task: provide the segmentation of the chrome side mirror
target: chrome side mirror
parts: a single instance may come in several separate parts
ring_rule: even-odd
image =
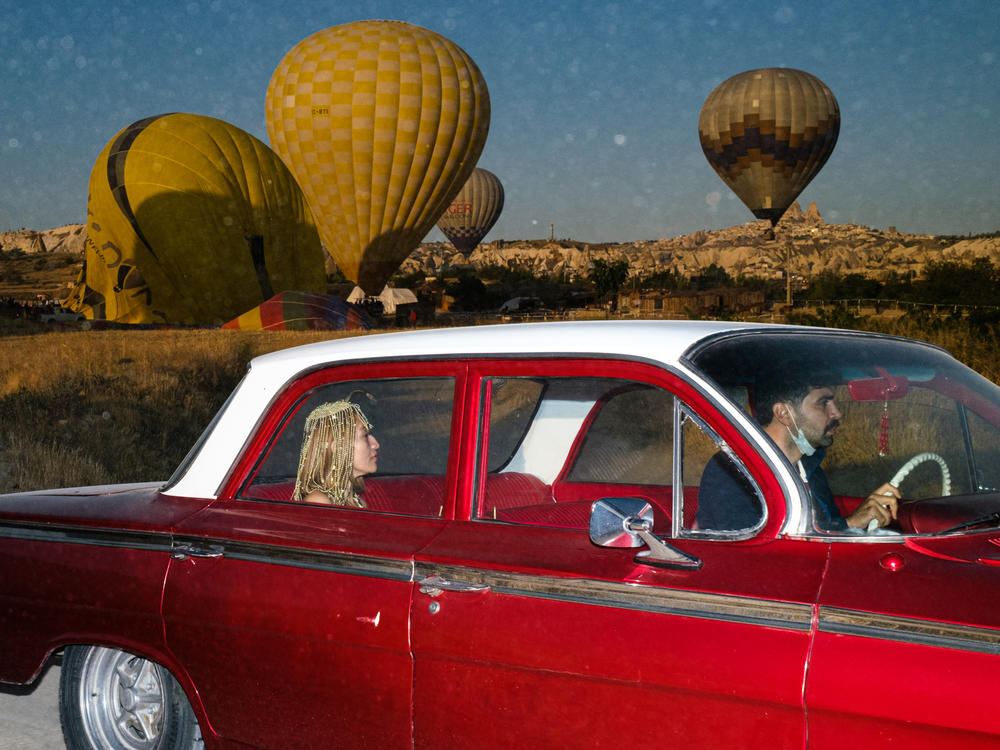
[[[591,509],[590,526],[590,540],[598,546],[635,548],[645,545],[649,548],[638,553],[634,560],[638,563],[668,568],[699,569],[702,565],[701,561],[668,544],[653,533],[654,511],[649,503],[639,498],[605,498],[594,502]]]

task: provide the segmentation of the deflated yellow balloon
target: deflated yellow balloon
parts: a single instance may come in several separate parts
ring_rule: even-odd
[[[473,60],[458,45],[428,29],[397,21],[360,21],[319,31],[290,49],[270,79],[266,103],[267,125],[271,144],[297,178],[317,220],[320,237],[344,274],[370,295],[378,295],[391,275],[428,233],[470,175],[485,143],[491,115],[487,85]]]
[[[488,233],[499,217],[504,203],[504,192],[500,180],[490,171],[477,167],[438,221],[437,226],[459,251],[467,253],[475,249],[484,236]]]
[[[222,324],[284,290],[325,291],[324,257],[315,225],[301,191],[285,165],[266,144],[227,122],[202,115],[176,113],[145,118],[120,131],[105,147],[94,165],[89,185],[85,266],[66,305],[91,318],[127,323]]]
[[[700,113],[699,131],[702,148],[712,167],[757,218],[770,220],[773,227],[799,194],[820,170],[831,154],[838,138],[840,123],[839,106],[831,90],[815,76],[799,70],[784,68],[765,68],[744,72],[727,79],[709,94]]]

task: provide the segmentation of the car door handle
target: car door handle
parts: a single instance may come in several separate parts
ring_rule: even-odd
[[[484,593],[490,591],[490,586],[486,584],[466,581],[460,581],[448,579],[438,575],[433,575],[423,578],[420,582],[420,586],[419,591],[432,597],[438,596],[445,591],[460,593]]]
[[[202,545],[188,542],[178,542],[173,545],[171,557],[178,560],[184,560],[189,557],[208,558],[218,558],[223,556],[224,552],[224,546],[216,544],[206,544]]]

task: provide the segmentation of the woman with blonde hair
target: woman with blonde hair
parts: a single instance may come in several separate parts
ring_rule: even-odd
[[[376,470],[379,444],[371,432],[372,426],[358,406],[346,400],[323,403],[307,416],[293,500],[297,501],[362,508],[367,507],[361,495],[364,491],[363,476]]]

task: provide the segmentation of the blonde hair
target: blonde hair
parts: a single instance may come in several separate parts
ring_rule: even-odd
[[[353,462],[356,419],[360,420],[366,430],[371,430],[371,424],[357,405],[345,400],[323,403],[313,410],[306,419],[293,500],[301,502],[312,492],[317,491],[327,496],[332,504],[363,508],[367,506],[364,501],[357,493],[364,490],[363,480],[353,477]]]

